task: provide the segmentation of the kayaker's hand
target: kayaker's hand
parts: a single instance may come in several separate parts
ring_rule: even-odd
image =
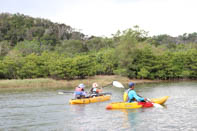
[[[147,98],[144,98],[144,101],[148,101]]]

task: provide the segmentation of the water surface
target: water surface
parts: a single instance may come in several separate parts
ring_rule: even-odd
[[[192,81],[190,82],[181,82],[149,84],[142,84],[136,85],[136,90],[139,94],[148,98],[155,98],[168,95],[170,97],[164,106],[164,108],[151,108],[141,109],[119,110],[106,110],[105,108],[108,103],[113,102],[122,101],[123,89],[113,88],[105,88],[104,91],[113,93],[111,101],[97,103],[93,103],[84,105],[69,105],[68,101],[74,96],[71,94],[60,95],[55,91],[48,90],[44,91],[33,91],[17,92],[13,91],[5,92],[0,92],[0,130],[37,130],[35,131],[44,130],[71,131],[117,131],[121,130],[122,131],[126,130],[133,131],[164,131],[197,130],[197,96],[196,98],[197,90],[197,82]]]

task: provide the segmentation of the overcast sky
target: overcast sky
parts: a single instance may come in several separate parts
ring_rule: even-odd
[[[168,35],[175,36],[181,35],[184,33],[190,33],[197,32],[197,0],[0,0],[0,13],[6,12],[13,13],[20,13],[34,17],[44,18],[59,23],[63,23],[79,30],[87,35],[105,36],[109,37],[111,34],[115,34],[118,30],[122,31],[137,25],[142,29],[149,32],[149,35],[170,34]]]

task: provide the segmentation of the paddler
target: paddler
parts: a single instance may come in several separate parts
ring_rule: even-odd
[[[90,89],[91,96],[98,96],[100,92],[101,94],[102,90],[102,89],[98,87],[100,86],[96,83],[93,83],[92,86],[91,91]]]
[[[128,87],[129,85],[129,89],[127,90],[128,94],[128,102],[138,101],[139,102],[143,102],[147,101],[147,99],[142,97],[138,95],[137,94],[135,90],[134,91],[135,85],[133,82],[129,82]]]
[[[74,95],[76,99],[85,98],[87,94],[86,95],[85,89],[84,91],[85,85],[82,83],[78,85],[75,89]]]

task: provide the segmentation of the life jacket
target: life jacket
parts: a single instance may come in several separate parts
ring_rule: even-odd
[[[92,92],[94,92],[98,93],[98,92],[97,88],[93,88]]]
[[[81,90],[82,92],[82,88],[78,87],[76,87],[75,90],[76,91],[80,92]]]
[[[125,91],[123,95],[123,100],[124,102],[128,102],[129,99],[128,94],[130,90],[131,92],[131,89],[129,89]],[[135,98],[131,99],[133,100],[129,100],[131,101],[135,101]]]
[[[75,90],[75,95],[83,95],[83,89],[79,87],[76,87]]]
[[[123,95],[123,101],[126,102],[128,101],[128,92],[126,90]]]
[[[128,102],[128,98],[129,100],[128,95],[128,94],[130,90],[131,89],[129,89],[125,91],[123,95],[123,100],[124,102]]]
[[[92,88],[91,91],[93,93],[98,93],[102,92],[102,89],[94,88]]]

